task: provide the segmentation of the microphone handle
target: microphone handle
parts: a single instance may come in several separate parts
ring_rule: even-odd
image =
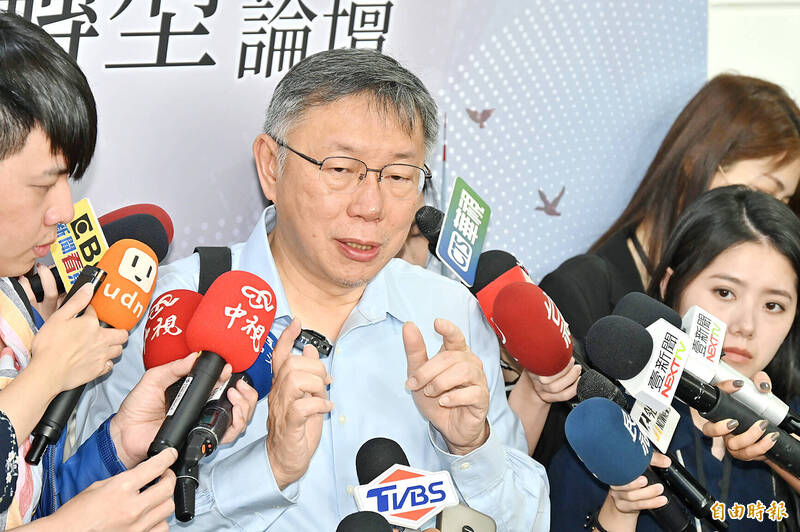
[[[740,434],[746,431],[755,423],[762,419],[750,409],[717,388],[704,382],[695,376],[684,371],[679,381],[676,392],[676,396],[690,406],[695,407],[703,418],[716,422],[727,419],[733,419],[739,422],[738,426],[733,430],[733,434]],[[796,477],[800,478],[800,442],[787,433],[768,421],[765,434],[777,432],[778,438],[774,445],[764,454],[782,468],[786,470]]]
[[[51,401],[41,419],[31,433],[33,437],[32,443],[25,458],[28,463],[38,465],[47,446],[56,443],[59,439],[63,430],[76,406],[85,387],[85,384],[73,389],[62,391]],[[63,300],[62,305],[67,301],[85,284],[92,284],[95,294],[106,276],[106,272],[98,267],[89,265],[84,267],[72,287]],[[83,315],[83,310],[76,315]]]
[[[245,373],[234,373],[215,395],[216,397],[206,402],[201,414],[186,438],[185,456],[190,459],[196,458],[198,460],[204,456],[209,456],[216,450],[226,431],[231,424],[233,412],[233,406],[227,395],[227,391],[231,388],[235,388],[238,382],[242,380],[252,386],[252,379]]]
[[[723,521],[718,521],[713,518],[712,507],[716,500],[683,466],[672,453],[667,453],[672,462],[670,466],[666,468],[651,466],[654,472],[665,486],[669,486],[678,496],[683,503],[696,517],[710,521],[718,530],[728,530],[728,525]]]
[[[666,483],[662,481],[649,466],[643,474],[647,479],[649,485],[658,483],[662,483],[664,490],[661,494],[667,498],[667,504],[661,507],[648,510],[649,512],[667,532],[687,532],[693,530],[692,518],[685,512],[682,503]]]
[[[192,465],[188,465],[180,458],[173,466],[176,476],[176,481],[174,492],[175,515],[178,520],[182,522],[187,522],[193,519],[195,512],[195,497],[196,489],[199,484],[199,465],[196,463]]]
[[[166,417],[148,450],[148,456],[154,456],[164,449],[171,447],[177,450],[181,449],[189,431],[199,416],[211,392],[225,365],[225,359],[215,353],[208,351],[203,351],[197,360],[190,374],[185,380],[181,389],[169,409]]]

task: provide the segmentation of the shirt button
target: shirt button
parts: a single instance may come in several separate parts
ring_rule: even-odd
[[[339,418],[340,425],[341,424],[345,424],[346,422],[346,417],[344,415],[340,415]]]
[[[352,485],[348,485],[346,489],[348,494],[351,495],[353,495],[354,491],[354,487]]]
[[[468,470],[471,466],[470,462],[463,462],[459,466],[462,471],[464,471]]]

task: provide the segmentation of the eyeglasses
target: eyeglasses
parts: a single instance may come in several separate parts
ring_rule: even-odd
[[[276,139],[278,145],[287,149],[307,161],[319,167],[319,177],[331,192],[345,194],[353,193],[362,180],[366,179],[368,172],[375,172],[379,175],[377,179],[395,199],[406,200],[415,198],[424,188],[425,179],[432,179],[432,174],[426,164],[423,168],[414,165],[403,163],[394,163],[386,165],[380,169],[369,168],[363,161],[351,157],[341,156],[327,157],[319,161],[292,148],[283,142]]]

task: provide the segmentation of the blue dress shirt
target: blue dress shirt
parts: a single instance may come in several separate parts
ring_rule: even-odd
[[[190,526],[198,530],[248,530],[333,531],[342,518],[357,510],[351,489],[358,484],[354,456],[363,443],[373,437],[388,437],[402,445],[412,467],[433,471],[449,470],[464,503],[495,518],[499,531],[545,531],[549,529],[549,488],[543,467],[526,455],[527,446],[521,424],[507,404],[499,364],[498,342],[475,300],[461,284],[394,258],[367,286],[362,297],[345,322],[330,356],[321,360],[334,379],[328,392],[335,409],[324,418],[321,440],[304,476],[280,491],[270,468],[265,442],[268,405],[265,399],[260,400],[247,430],[231,445],[221,447],[214,456],[200,462],[200,486],[197,491],[196,516],[188,525],[172,521],[174,527]],[[403,322],[412,321],[421,329],[429,354],[436,354],[442,339],[432,328],[435,317],[446,317],[462,330],[472,351],[481,358],[491,393],[489,416],[490,436],[485,444],[466,456],[450,455],[443,438],[417,410],[406,384],[407,364],[401,333]],[[110,375],[88,387],[77,410],[77,429],[83,439],[118,407],[144,371],[141,353],[144,324],[140,322],[133,331],[121,358]],[[275,225],[275,207],[268,207],[247,241],[232,246],[232,268],[252,272],[267,281],[275,292],[277,310],[271,331],[277,338],[292,318],[266,235]],[[162,268],[153,300],[165,291],[181,288],[197,290],[200,260],[194,255]]]

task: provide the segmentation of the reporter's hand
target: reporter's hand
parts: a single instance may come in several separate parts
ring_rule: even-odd
[[[121,355],[123,345],[128,339],[128,331],[101,327],[94,309],[89,303],[93,295],[92,286],[86,285],[60,308],[54,312],[35,336],[32,343],[30,368],[34,368],[48,383],[54,394],[80,386],[110,371],[113,366],[112,359]],[[78,318],[74,316],[85,308],[84,314]]]
[[[735,435],[731,432],[738,427],[739,421],[731,419],[727,419],[716,422],[707,422],[702,425],[702,432],[708,437],[722,437],[728,451],[734,458],[744,461],[762,461],[766,459],[765,453],[774,446],[778,436],[778,432],[766,433],[768,422],[764,420],[757,421],[743,433]],[[763,393],[771,393],[771,382],[766,372],[758,372],[753,378],[756,388]],[[721,381],[717,386],[724,392],[729,394],[733,393],[740,388],[735,381]]]
[[[609,486],[608,495],[600,511],[598,519],[604,528],[616,531],[635,530],[639,513],[643,510],[658,508],[668,503],[667,499],[663,496],[664,486],[660,483],[649,485],[646,477],[641,476],[624,486]],[[666,456],[654,451],[650,464],[659,467],[668,467],[672,461]]]
[[[198,356],[196,352],[182,359],[149,369],[121,404],[119,411],[110,422],[110,433],[121,461],[129,468],[146,458],[148,448],[166,416],[167,407],[165,397],[166,388],[190,372]],[[233,417],[232,424],[225,433],[221,443],[228,443],[234,440],[244,429],[252,416],[257,399],[257,392],[244,382],[238,382],[236,388],[229,390],[228,396],[233,406]],[[231,366],[226,364],[216,386],[223,384],[231,374]]]
[[[18,280],[31,304],[42,317],[46,321],[54,313],[64,298],[65,294],[59,294],[57,289],[56,280],[49,268],[41,263],[36,263],[36,272],[39,277],[44,296],[41,302],[37,301],[28,278],[24,276],[20,276]]]
[[[539,376],[525,369],[523,378],[528,378],[530,381],[536,394],[542,402],[549,403],[553,403],[566,401],[576,396],[578,381],[582,371],[582,367],[576,363],[575,359],[571,358],[567,366],[555,375],[549,376]]]
[[[165,520],[174,512],[173,494],[175,485],[175,474],[169,467],[177,459],[177,452],[173,449],[167,449],[130,470],[94,483],[64,505],[52,515],[43,519],[51,521],[52,529],[62,532],[97,531],[121,532],[166,531],[170,530]],[[159,479],[157,483],[140,492],[143,487],[155,479]]]

